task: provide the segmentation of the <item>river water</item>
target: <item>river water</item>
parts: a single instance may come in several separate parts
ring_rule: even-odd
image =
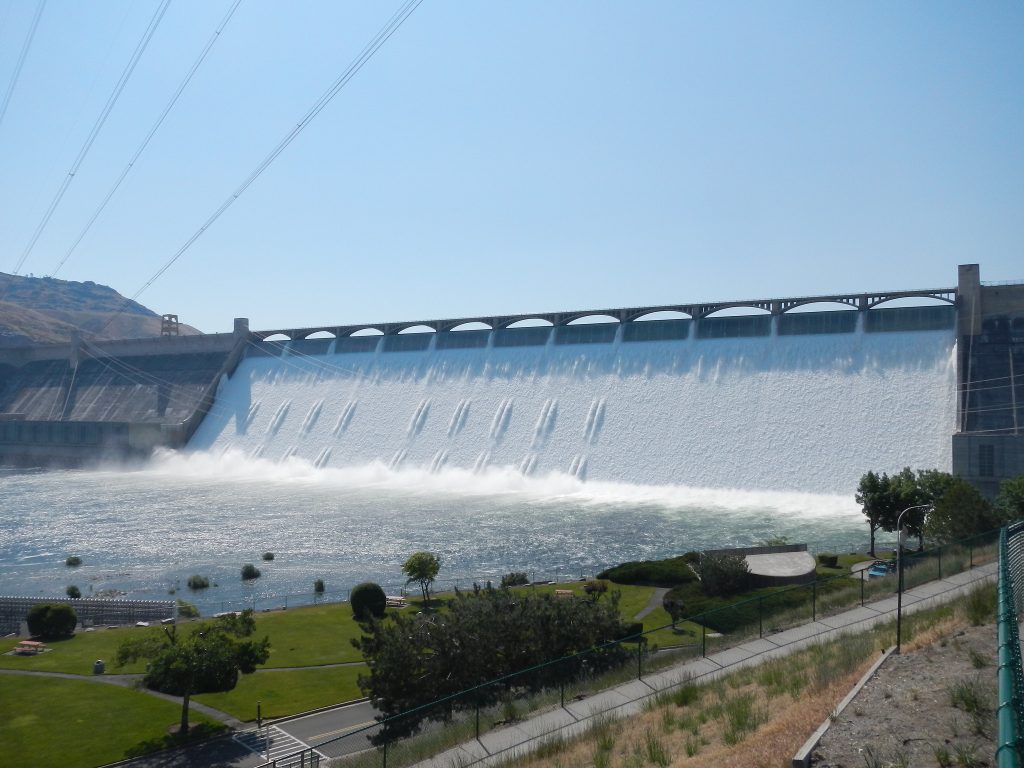
[[[143,467],[64,471],[2,471],[3,512],[0,518],[0,594],[59,595],[72,583],[84,594],[112,594],[139,599],[185,598],[207,613],[254,604],[259,608],[312,602],[314,579],[325,580],[329,598],[342,598],[358,581],[375,580],[394,591],[402,585],[401,564],[411,552],[427,548],[442,557],[441,587],[459,579],[463,587],[514,570],[526,571],[535,579],[578,577],[625,560],[665,557],[700,548],[750,545],[778,535],[820,549],[844,549],[865,544],[867,527],[852,498],[832,495],[637,486],[581,481],[567,475],[527,477],[516,471],[495,470],[490,472],[391,470],[379,463],[345,470],[318,469],[299,459],[277,462],[253,460],[231,452],[222,453],[162,454]],[[184,585],[191,574],[206,575],[216,586],[194,593]],[[262,578],[248,583],[240,579],[240,567],[249,561],[261,568]],[[67,555],[80,555],[84,565],[70,569],[63,564]],[[270,563],[260,558],[268,550],[276,556]]]

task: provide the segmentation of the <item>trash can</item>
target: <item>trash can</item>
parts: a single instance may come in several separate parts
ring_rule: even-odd
[[[93,674],[103,674],[105,671],[105,664],[103,660],[98,660],[94,661],[93,668]]]

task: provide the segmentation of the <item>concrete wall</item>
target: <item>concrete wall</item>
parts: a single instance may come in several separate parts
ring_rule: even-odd
[[[953,436],[952,441],[953,472],[969,481],[990,499],[996,497],[1001,482],[1024,474],[1024,435],[1004,435],[960,433]]]

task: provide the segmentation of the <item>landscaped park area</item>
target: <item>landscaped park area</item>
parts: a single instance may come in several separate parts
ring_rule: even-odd
[[[0,698],[0,739],[9,754],[38,759],[51,754],[65,766],[95,766],[178,743],[170,733],[180,716],[180,705],[134,687],[146,669],[141,659],[117,668],[114,663],[125,640],[161,635],[165,626],[79,629],[72,638],[47,641],[49,652],[25,656],[11,653],[23,638],[0,639],[0,669],[5,695]],[[653,573],[646,563],[626,564],[603,575],[624,580],[661,579],[663,586],[590,581],[512,586],[512,593],[548,595],[557,600],[610,601],[614,591],[621,622],[633,632],[644,631],[643,663],[652,669],[676,656],[660,650],[683,647],[682,653],[699,654],[742,638],[799,623],[894,589],[894,577],[869,580],[851,572],[853,563],[872,560],[868,554],[839,555],[833,567],[819,566],[816,584],[793,587],[778,587],[718,596],[703,594],[697,581],[690,577],[670,591],[672,569],[682,567],[681,557],[659,562]],[[193,711],[193,735],[208,736],[225,723],[236,725],[256,720],[258,701],[264,719],[281,717],[364,697],[357,680],[369,671],[353,641],[365,634],[348,604],[335,603],[256,614],[254,637],[270,639],[269,657],[253,674],[240,674],[237,685],[227,692],[195,695],[191,700],[224,713],[220,721]],[[944,559],[928,556],[908,573],[908,585],[935,577],[942,567],[949,573],[995,556],[990,541],[946,549]],[[409,598],[404,608],[387,608],[387,614],[414,617],[424,609],[422,597]],[[432,594],[428,612],[444,612],[455,594]],[[669,610],[673,593],[680,599],[674,627]],[[3,674],[6,669],[75,677]],[[106,662],[106,673],[94,676],[92,667],[99,658]],[[593,590],[596,582],[607,586],[608,593]]]

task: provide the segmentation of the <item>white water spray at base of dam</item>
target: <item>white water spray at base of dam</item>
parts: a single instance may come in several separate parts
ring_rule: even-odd
[[[852,495],[860,476],[869,469],[895,471],[903,467],[950,469],[950,438],[955,422],[955,343],[951,330],[749,338],[462,349],[247,357],[221,386],[214,406],[188,447],[222,457],[213,465],[236,465],[240,456],[258,459],[261,477],[273,477],[275,465],[283,472],[344,472],[352,483],[414,484],[415,488],[486,493],[562,488],[569,494],[671,495],[726,488],[755,493]]]

